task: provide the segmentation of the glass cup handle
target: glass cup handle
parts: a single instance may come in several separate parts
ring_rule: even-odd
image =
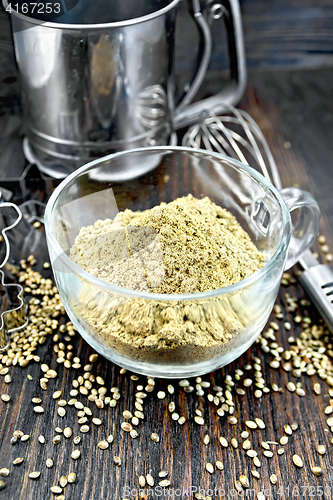
[[[281,189],[280,193],[284,200],[290,212],[290,213],[299,208],[299,213],[295,223],[293,223],[290,243],[288,248],[287,257],[284,270],[287,270],[297,263],[304,252],[309,249],[315,240],[319,231],[320,221],[321,216],[319,206],[311,194],[298,188],[292,187]]]

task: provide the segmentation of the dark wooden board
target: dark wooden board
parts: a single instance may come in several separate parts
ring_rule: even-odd
[[[258,356],[262,361],[264,377],[269,387],[274,382],[285,389],[283,393],[270,393],[259,399],[253,398],[253,388],[246,389],[246,396],[235,396],[235,415],[239,422],[235,425],[228,424],[225,417],[217,418],[215,405],[193,393],[187,394],[178,388],[178,382],[174,381],[176,393],[162,401],[156,398],[157,390],[166,390],[167,381],[156,380],[156,390],[145,399],[145,420],[138,427],[139,438],[133,439],[120,429],[123,409],[133,410],[135,387],[142,382],[145,386],[145,377],[140,376],[138,382],[131,380],[129,374],[120,375],[118,367],[100,357],[93,374],[103,376],[109,389],[113,386],[120,386],[121,399],[115,409],[100,410],[90,403],[94,415],[104,420],[100,428],[93,426],[88,434],[80,434],[74,407],[68,407],[66,416],[62,418],[56,415],[57,406],[51,395],[56,390],[63,390],[64,399],[68,399],[75,372],[57,365],[51,337],[38,351],[42,360],[58,371],[58,377],[50,381],[48,390],[44,392],[38,384],[41,373],[39,365],[34,364],[25,369],[11,368],[14,380],[8,386],[0,376],[0,393],[9,393],[12,399],[10,403],[0,402],[0,467],[8,467],[12,474],[4,480],[7,488],[0,492],[0,497],[18,500],[39,500],[53,498],[50,487],[58,483],[60,476],[73,471],[77,473],[77,483],[65,487],[65,498],[87,500],[135,498],[124,491],[123,486],[138,491],[138,475],[150,473],[158,480],[157,471],[164,469],[170,472],[171,488],[178,489],[171,498],[193,498],[199,487],[209,493],[209,489],[225,490],[225,498],[233,498],[234,482],[241,474],[249,475],[251,487],[257,492],[270,489],[272,499],[296,499],[297,486],[301,498],[321,498],[320,491],[324,487],[324,498],[331,498],[333,485],[331,433],[325,423],[324,409],[329,401],[326,383],[321,381],[322,395],[314,396],[312,388],[317,378],[304,376],[300,379],[307,394],[303,399],[286,391],[286,383],[295,378],[281,370],[274,370],[267,365],[271,358],[263,353],[256,344],[232,365],[202,377],[213,385],[223,385],[225,376],[253,361],[253,356]],[[333,181],[332,171],[326,168],[325,160],[332,142],[326,137],[320,114],[314,114],[312,121],[295,126],[297,112],[305,115],[310,113],[307,96],[310,91],[318,106],[324,108],[329,88],[319,82],[328,81],[325,72],[316,77],[310,73],[251,73],[247,96],[241,104],[257,121],[266,136],[278,163],[284,186],[296,184],[315,193],[323,211],[322,230],[333,249],[333,242],[331,229],[333,223],[327,190]],[[251,432],[251,440],[261,459],[260,480],[253,479],[250,474],[253,465],[242,449],[223,449],[218,442],[219,436],[240,438],[240,432],[245,429],[245,420],[262,417],[266,423],[266,430]],[[261,440],[275,440],[282,435],[284,424],[296,421],[300,427],[290,439],[284,455],[265,459],[260,448]],[[278,341],[287,348],[287,336],[300,334],[301,328],[285,310],[285,291],[304,299],[304,292],[297,282],[290,289],[281,288],[278,301],[283,307],[284,317],[292,323],[292,332],[286,332],[279,321]],[[75,461],[69,457],[74,446],[71,441],[63,439],[57,446],[52,443],[56,426],[63,427],[72,426],[75,435],[81,435],[81,458]],[[92,351],[78,334],[72,342],[84,365]],[[175,401],[178,414],[186,416],[187,422],[182,426],[171,420],[167,407],[168,401]],[[10,439],[15,428],[31,435],[29,442],[10,445]],[[217,471],[211,475],[205,470],[205,463],[222,459],[225,471]],[[99,450],[95,444],[110,433],[114,434],[114,443],[106,450]],[[39,417],[33,412],[32,397],[42,397],[45,413]],[[202,428],[193,422],[196,409],[202,409],[206,423]],[[297,470],[291,461],[294,452],[303,457],[305,466]],[[320,319],[313,307],[305,313],[300,305],[298,312],[309,315],[316,324]],[[322,477],[315,477],[309,468],[314,465],[321,465],[324,472]],[[302,82],[303,101],[297,99],[298,90],[293,90],[295,80]],[[41,470],[41,478],[35,481],[28,478],[29,471]],[[319,456],[316,450],[317,444],[326,444],[327,455]],[[15,467],[11,463],[18,455],[25,458],[23,464]],[[278,478],[277,486],[270,485],[268,478],[274,472]],[[119,455],[123,461],[121,467],[114,466],[113,455]],[[150,438],[152,431],[160,434],[160,443],[154,443]],[[54,467],[48,470],[45,465],[46,457],[54,460]],[[208,432],[212,442],[207,446],[202,444],[203,437]],[[312,170],[311,157],[318,158],[318,170]],[[36,440],[39,434],[45,435],[46,443],[42,445]],[[319,141],[309,142],[310,133],[318,135]],[[326,111],[328,120],[333,118],[328,104]],[[285,149],[285,141],[291,142],[291,149]],[[220,492],[212,498],[224,498]],[[28,373],[33,377],[32,382],[26,378]],[[43,257],[36,252],[41,264]],[[324,187],[321,175],[326,176]]]

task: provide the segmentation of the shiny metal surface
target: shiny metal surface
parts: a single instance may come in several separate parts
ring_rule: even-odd
[[[44,172],[64,176],[90,160],[113,152],[137,147],[168,144],[171,131],[196,119],[199,104],[187,106],[200,86],[209,63],[211,44],[210,29],[200,9],[199,0],[193,0],[192,14],[198,28],[204,50],[192,83],[183,101],[177,106],[175,102],[173,65],[175,20],[177,6],[180,0],[150,0],[141,4],[132,0],[112,3],[112,9],[105,3],[80,0],[74,9],[52,22],[44,22],[15,12],[11,14],[12,27],[16,57],[20,73],[24,112],[30,149]],[[225,97],[228,101],[231,94],[238,100],[244,88],[245,74],[242,70],[241,86],[237,83],[237,92],[228,90]],[[238,4],[238,0],[230,0],[230,4]],[[201,110],[209,104],[204,100]],[[239,19],[234,22],[238,27]]]
[[[169,66],[172,59],[174,22],[178,0],[174,0],[162,14],[145,21],[120,26],[116,23],[99,27],[88,25],[36,24],[35,20],[19,15],[11,15],[14,28],[14,44],[21,77],[27,133],[32,152],[48,172],[50,168],[62,171],[65,175],[91,159],[111,152],[141,145],[167,144],[171,131],[171,115],[173,103],[168,98],[168,90],[173,85]]]
[[[173,119],[173,126],[176,130],[180,128],[194,124],[202,120],[202,114],[206,111],[214,110],[214,114],[225,113],[225,105],[236,105],[241,98],[245,90],[246,84],[246,67],[244,41],[241,17],[240,5],[238,0],[229,0],[225,3],[229,7],[221,6],[221,3],[207,0],[208,18],[215,19],[214,14],[215,10],[214,5],[221,9],[225,15],[226,25],[229,37],[229,49],[231,68],[231,80],[230,84],[215,95],[209,97],[201,101],[190,104],[183,109],[181,107],[176,110]]]
[[[311,250],[307,250],[307,251],[303,253],[301,258],[299,261],[300,265],[302,266],[304,270],[307,270],[308,268],[320,265],[319,261],[318,260],[312,252]]]
[[[308,293],[310,297],[316,306],[333,334],[333,267],[326,264],[322,264],[311,267],[308,267],[300,276],[300,281]]]

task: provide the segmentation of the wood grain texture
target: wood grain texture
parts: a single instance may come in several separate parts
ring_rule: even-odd
[[[116,409],[99,410],[90,402],[93,413],[104,421],[101,427],[93,426],[88,434],[80,434],[74,407],[67,407],[67,415],[61,419],[56,412],[57,404],[51,397],[54,390],[61,390],[67,401],[75,373],[56,364],[51,339],[37,351],[44,361],[59,372],[59,376],[50,382],[46,393],[37,385],[41,374],[39,366],[35,364],[26,369],[12,368],[13,380],[8,386],[0,376],[0,393],[10,393],[12,401],[6,404],[0,401],[0,467],[8,467],[12,474],[4,480],[7,486],[0,494],[0,498],[27,500],[43,500],[55,497],[50,491],[51,486],[58,483],[60,476],[74,471],[77,475],[77,483],[65,487],[65,498],[87,500],[136,498],[139,475],[151,473],[157,483],[159,470],[168,470],[172,488],[177,490],[171,498],[192,499],[200,487],[208,495],[210,489],[222,490],[212,498],[233,498],[235,481],[241,473],[249,476],[251,488],[256,492],[266,490],[276,500],[293,498],[292,489],[298,487],[301,498],[320,498],[321,487],[326,488],[324,498],[331,498],[333,485],[331,433],[325,423],[324,409],[329,401],[326,383],[321,381],[322,395],[314,396],[312,388],[317,378],[304,376],[300,379],[307,394],[302,398],[285,390],[288,381],[296,379],[286,372],[274,370],[268,366],[269,356],[263,355],[256,344],[232,365],[202,377],[213,385],[222,385],[226,374],[232,374],[236,368],[243,368],[257,355],[262,361],[264,378],[269,386],[274,382],[284,388],[283,393],[271,393],[259,399],[253,398],[253,388],[247,388],[245,396],[235,396],[235,415],[239,422],[231,426],[224,417],[217,417],[215,405],[205,399],[178,389],[177,380],[175,394],[161,401],[156,398],[157,390],[166,390],[167,381],[156,380],[156,389],[145,401],[145,420],[138,427],[139,438],[133,439],[120,429],[123,409],[133,410],[135,387],[142,382],[145,386],[145,377],[140,376],[139,382],[132,381],[128,373],[120,376],[118,367],[101,358],[94,369],[94,374],[104,378],[109,389],[113,386],[119,387],[122,396]],[[307,162],[309,148],[315,147],[307,141],[307,129],[321,127],[320,120],[297,128],[293,124],[293,108],[297,107],[290,95],[290,116],[284,112],[287,105],[281,96],[283,87],[286,93],[291,92],[291,82],[298,76],[261,73],[251,75],[247,95],[241,106],[251,113],[262,129],[277,160],[284,186],[297,183],[303,188],[320,193],[321,179]],[[235,436],[241,443],[240,432],[246,429],[245,421],[260,417],[266,422],[266,430],[250,431],[252,446],[258,451],[262,464],[260,481],[251,477],[252,462],[242,449],[222,448],[218,441],[219,436],[225,436],[230,441]],[[300,427],[289,439],[284,455],[264,458],[260,444],[262,440],[276,440],[282,435],[284,424],[296,421]],[[289,289],[282,288],[278,300],[284,310],[284,319],[292,323],[292,332],[286,332],[279,321],[278,341],[286,348],[289,334],[299,336],[301,329],[286,310],[284,293],[288,291],[300,299],[304,297],[303,289],[297,283]],[[82,435],[82,441],[77,447],[63,437],[59,445],[52,444],[56,426],[73,428],[73,435]],[[332,247],[332,211],[328,212],[326,198],[318,196],[323,212],[322,229]],[[85,364],[92,349],[77,335],[72,345]],[[172,420],[166,404],[170,401],[175,401],[177,413],[186,417],[186,423],[182,426]],[[19,429],[31,436],[27,443],[9,444],[14,429]],[[45,414],[38,416],[32,411],[31,397],[42,397]],[[205,470],[205,463],[223,460],[225,471],[217,471],[211,475]],[[105,451],[98,449],[95,444],[110,433],[114,434],[114,443]],[[302,457],[306,466],[297,470],[291,461],[294,452]],[[201,427],[193,422],[196,408],[203,412],[205,425]],[[331,147],[326,143],[322,128],[323,143],[317,142],[318,158],[322,158],[324,148]],[[323,477],[315,477],[309,468],[319,464],[324,470]],[[34,481],[27,477],[32,470],[41,470],[41,478]],[[326,444],[327,455],[319,456],[316,450],[317,444]],[[74,448],[81,449],[81,458],[75,461],[69,457]],[[315,308],[309,308],[309,314],[314,323],[319,321]],[[25,457],[22,465],[13,467],[12,462],[18,456]],[[112,458],[115,454],[122,458],[122,467],[115,466]],[[277,485],[271,486],[268,478],[274,472],[278,478]],[[180,186],[171,183],[172,196],[178,196]],[[160,435],[160,443],[154,443],[150,438],[152,431]],[[54,460],[54,467],[48,470],[45,465],[46,457]],[[333,175],[320,163],[329,183]],[[202,442],[205,434],[209,434],[211,441],[206,447]],[[308,105],[306,100],[298,105],[305,114]],[[192,180],[180,175],[179,181],[185,185]],[[37,439],[40,434],[45,435],[46,443],[41,445]],[[325,98],[319,90],[316,96],[318,102]],[[289,140],[293,148],[286,150],[283,145]],[[123,490],[125,486],[133,490],[133,495]],[[307,78],[316,82],[315,74]],[[28,372],[33,378],[33,382],[27,379]],[[250,490],[248,498],[256,498]],[[38,255],[40,263],[46,256]],[[303,307],[299,306],[299,313],[304,314]]]
[[[145,400],[145,422],[138,426],[139,438],[133,439],[120,429],[123,409],[133,410],[135,389],[146,377],[133,382],[128,374],[120,375],[118,367],[101,358],[94,368],[94,374],[103,376],[107,387],[118,386],[122,396],[116,409],[99,410],[90,402],[93,413],[104,421],[101,427],[92,427],[89,434],[80,434],[74,407],[68,407],[66,416],[62,418],[57,415],[52,393],[59,389],[68,401],[72,381],[77,373],[57,365],[51,339],[37,350],[42,360],[58,371],[59,376],[50,382],[46,393],[37,385],[41,374],[39,365],[34,364],[25,369],[10,369],[13,380],[8,386],[0,375],[0,394],[11,394],[11,402],[5,404],[0,399],[0,467],[8,467],[12,474],[4,480],[6,487],[0,493],[0,500],[39,500],[54,499],[49,487],[58,483],[60,476],[74,471],[77,475],[77,483],[65,487],[65,500],[119,500],[137,497],[122,491],[125,486],[138,491],[138,475],[151,473],[157,483],[159,470],[168,470],[172,488],[179,489],[171,498],[193,499],[199,487],[209,495],[208,488],[223,490],[212,498],[234,498],[234,480],[246,473],[255,492],[267,490],[275,500],[298,498],[332,498],[333,482],[331,433],[325,423],[324,409],[329,401],[326,384],[320,380],[323,394],[314,397],[312,387],[317,378],[300,378],[307,395],[303,399],[285,390],[288,381],[295,379],[288,373],[268,367],[270,357],[262,354],[256,344],[232,365],[202,377],[213,385],[222,385],[226,375],[252,362],[254,355],[262,360],[264,377],[268,385],[275,383],[284,388],[283,393],[271,393],[258,400],[253,397],[253,388],[246,389],[246,396],[235,396],[237,425],[228,424],[225,417],[217,418],[215,405],[202,398],[179,389],[175,380],[176,394],[160,402],[155,395],[158,390],[166,390],[167,381],[156,380],[156,391]],[[333,176],[332,163],[333,87],[332,68],[312,70],[250,71],[247,94],[241,104],[255,119],[266,137],[278,164],[284,186],[298,185],[314,194],[322,210],[321,232],[326,235],[329,244],[333,250]],[[317,2],[295,0],[286,2],[243,2],[242,6],[249,67],[298,66],[318,66],[332,64],[332,6],[330,1],[321,0],[319,10]],[[1,177],[13,177],[21,173],[25,164],[21,146],[22,135],[20,101],[8,21],[1,10],[0,17],[0,60],[1,64],[0,103],[0,161]],[[219,435],[240,440],[240,432],[245,429],[245,420],[263,417],[267,429],[251,431],[251,439],[261,458],[260,480],[253,479],[250,474],[253,465],[242,449],[222,448],[218,441]],[[275,440],[283,433],[283,424],[298,421],[299,429],[290,438],[284,455],[269,459],[262,456],[261,440]],[[289,334],[297,336],[302,332],[286,309],[284,292],[288,291],[300,299],[304,297],[304,290],[297,283],[289,289],[281,288],[278,300],[284,310],[284,319],[292,323],[292,332],[286,332],[279,321],[278,341],[286,348]],[[208,93],[221,89],[219,74],[212,71],[222,66],[217,49],[203,91]],[[83,441],[77,446],[63,437],[59,445],[52,444],[56,426],[73,428],[73,436],[81,435]],[[185,34],[179,61],[179,69],[186,72],[192,68],[188,41]],[[91,349],[77,334],[73,344],[83,363],[87,362]],[[168,188],[174,198],[192,181],[180,174],[178,184],[173,179]],[[175,401],[177,413],[186,417],[186,423],[182,426],[173,421],[167,409],[168,401]],[[28,442],[11,445],[10,440],[15,428],[31,435]],[[210,475],[205,469],[205,463],[223,460],[225,470]],[[36,237],[32,244],[40,265],[46,258],[45,248]],[[98,441],[112,432],[115,441],[105,452],[96,447]],[[41,397],[45,413],[39,416],[33,412],[32,397]],[[201,427],[193,422],[196,408],[204,413],[205,426]],[[304,469],[296,469],[292,462],[294,452],[304,459]],[[309,468],[314,465],[322,465],[323,477],[314,477]],[[32,470],[41,470],[41,478],[34,481],[27,477]],[[316,450],[317,444],[326,444],[327,454],[320,457]],[[72,449],[81,449],[81,458],[75,461],[70,458]],[[277,486],[270,486],[269,477],[274,472],[278,477]],[[111,458],[118,454],[122,460],[122,467],[115,466]],[[12,462],[18,456],[25,457],[22,465],[13,467]],[[311,307],[309,314],[314,323],[319,321],[317,312]],[[154,443],[150,438],[152,431],[160,434],[160,443]],[[54,467],[49,469],[44,465],[47,458],[54,460]],[[212,441],[206,446],[201,443],[207,432]],[[45,435],[46,443],[41,445],[37,439],[40,434]],[[157,197],[163,201],[164,192],[162,188]],[[286,141],[291,143],[291,149],[284,148]],[[298,312],[303,313],[305,309],[300,305]],[[256,498],[250,491],[247,498]],[[222,39],[215,48],[221,49]],[[28,373],[34,378],[31,382],[27,377]],[[315,244],[314,249],[319,252],[319,245]],[[170,498],[157,495],[152,498]]]

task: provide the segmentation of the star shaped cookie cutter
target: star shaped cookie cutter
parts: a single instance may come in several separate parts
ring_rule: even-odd
[[[5,283],[5,274],[4,269],[10,255],[10,245],[8,237],[6,233],[15,227],[22,220],[22,213],[18,206],[10,202],[0,202],[0,210],[7,207],[13,208],[17,213],[17,218],[13,223],[3,228],[1,232],[2,237],[5,244],[5,255],[0,267],[0,352],[6,351],[10,343],[10,337],[13,332],[21,330],[27,325],[28,321],[26,313],[27,311],[27,307],[23,295],[23,288],[20,284],[12,283]]]

